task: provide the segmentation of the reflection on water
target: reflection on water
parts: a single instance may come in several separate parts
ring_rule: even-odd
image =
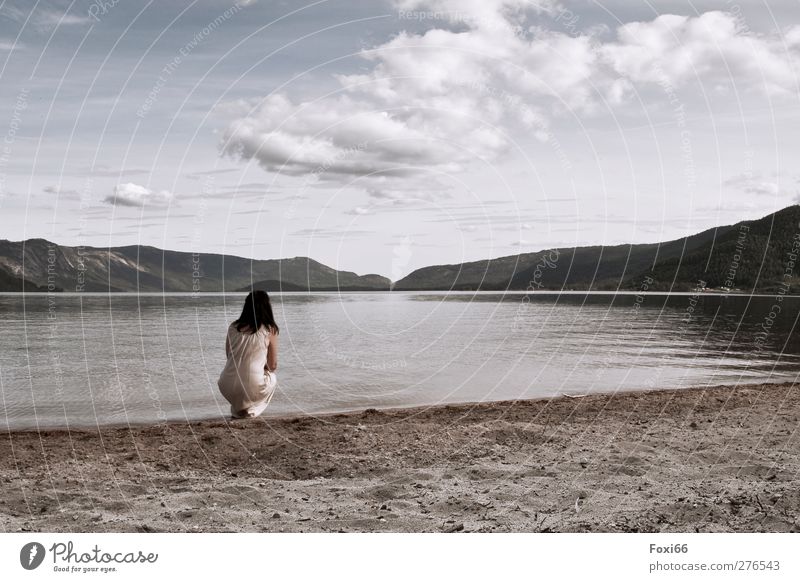
[[[520,294],[485,293],[274,294],[273,300],[280,333],[279,391],[266,414],[317,413],[355,409],[533,397],[594,392],[795,379],[800,368],[800,345],[794,332],[800,312],[800,298],[699,295]],[[0,295],[0,386],[2,410],[0,426],[14,428],[151,422],[161,419],[228,417],[228,406],[217,392],[216,379],[223,365],[225,328],[240,312],[243,295],[114,295],[82,296]]]

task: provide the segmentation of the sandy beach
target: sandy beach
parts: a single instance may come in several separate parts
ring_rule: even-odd
[[[800,444],[798,440],[800,389],[790,384],[658,391],[342,414],[319,417],[183,423],[144,427],[7,433],[0,438],[0,530],[5,531],[108,532],[279,531],[529,532],[800,531]]]

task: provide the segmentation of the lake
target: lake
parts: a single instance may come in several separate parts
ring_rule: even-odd
[[[794,331],[800,312],[800,298],[734,295],[561,293],[401,293],[322,293],[272,294],[275,316],[280,326],[279,389],[265,415],[313,414],[381,407],[396,407],[706,385],[795,380],[800,370],[800,344]],[[1,428],[8,429],[147,423],[160,420],[229,418],[229,407],[219,393],[215,382],[224,363],[225,328],[240,312],[244,294],[193,295],[189,294],[139,295],[4,294],[0,296],[0,358]]]

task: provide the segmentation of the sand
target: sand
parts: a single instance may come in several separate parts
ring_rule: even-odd
[[[623,532],[800,531],[800,444],[798,440],[800,389],[790,384],[657,391],[343,414],[318,417],[177,423],[157,426],[85,430],[8,433],[0,437],[1,531],[112,532],[324,531],[483,532]]]

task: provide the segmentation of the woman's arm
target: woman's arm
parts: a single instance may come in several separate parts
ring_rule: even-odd
[[[231,348],[229,338],[230,337],[226,335],[225,348],[226,357],[230,358],[231,354]]]
[[[278,364],[278,335],[274,333],[270,333],[269,338],[269,342],[267,356],[267,366],[269,371],[276,371]]]

